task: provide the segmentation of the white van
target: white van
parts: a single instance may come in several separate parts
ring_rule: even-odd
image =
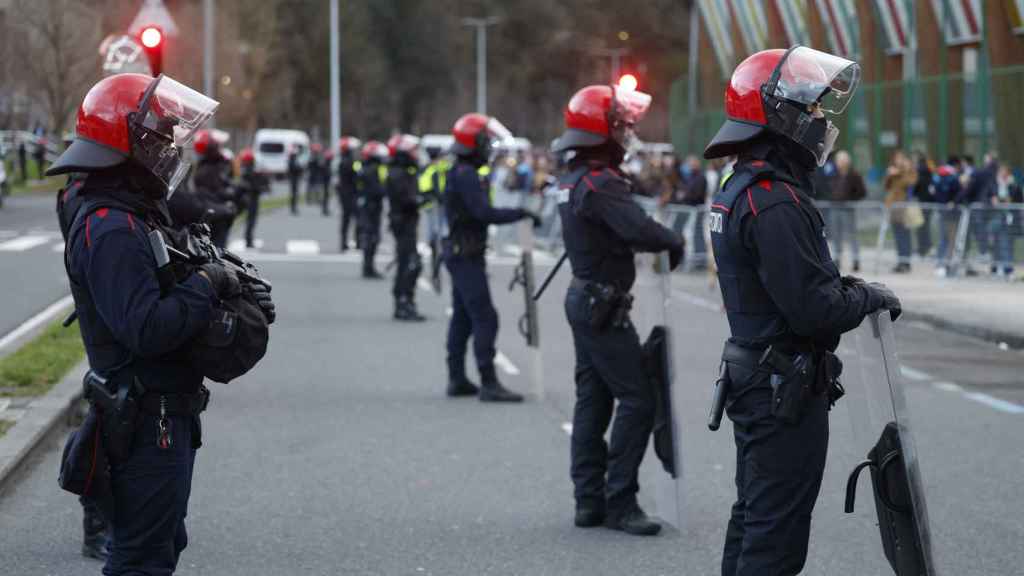
[[[253,142],[254,163],[257,171],[267,174],[283,175],[287,173],[288,165],[288,151],[293,146],[298,148],[298,158],[300,165],[305,166],[309,158],[309,137],[305,132],[297,130],[277,129],[259,129],[255,134]]]

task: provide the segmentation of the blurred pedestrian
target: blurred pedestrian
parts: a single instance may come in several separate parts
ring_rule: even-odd
[[[966,275],[974,275],[978,273],[971,267],[969,258],[972,250],[972,242],[975,246],[979,257],[984,258],[990,254],[991,243],[989,223],[992,216],[992,198],[996,192],[996,176],[999,164],[995,152],[988,152],[983,159],[983,165],[979,168],[971,170],[964,193],[964,203],[968,204],[970,212],[966,241],[963,254]]]
[[[922,258],[927,257],[933,247],[932,232],[932,219],[934,210],[931,204],[935,202],[934,186],[932,180],[932,166],[927,156],[924,152],[919,151],[914,154],[914,161],[917,172],[917,181],[913,187],[912,198],[920,203],[924,204],[922,212],[925,221],[917,230],[916,238],[917,242],[917,252]]]
[[[353,137],[347,136],[341,138],[338,144],[340,152],[338,171],[337,192],[341,209],[340,237],[340,252],[348,251],[349,230],[352,222],[358,220],[357,191],[357,175],[362,165],[355,157],[362,144],[360,140]],[[358,230],[356,230],[356,242],[358,245]]]
[[[245,237],[246,247],[250,249],[254,248],[254,231],[259,216],[260,200],[261,195],[269,191],[269,183],[267,177],[256,170],[254,160],[254,154],[251,148],[244,148],[239,155],[241,188],[240,192],[247,196],[246,209],[246,226]]]
[[[892,155],[883,184],[886,193],[885,204],[889,211],[889,216],[896,245],[897,257],[897,263],[891,272],[898,273],[908,273],[911,269],[911,254],[912,250],[910,229],[914,225],[908,204],[908,191],[917,182],[917,174],[908,156],[901,150],[897,150]]]
[[[303,171],[300,161],[298,148],[293,144],[288,148],[287,167],[287,174],[289,179],[290,189],[290,207],[292,215],[298,215],[298,206],[300,179]]]
[[[24,140],[20,141],[19,142],[17,150],[19,173],[20,171],[20,179],[22,183],[28,180],[27,168],[27,152]]]
[[[46,167],[46,160],[45,156],[46,152],[46,142],[45,138],[39,138],[35,144],[34,153],[34,158],[36,165],[36,171],[38,179],[42,180]]]
[[[842,268],[842,256],[845,244],[849,241],[852,254],[852,270],[857,273],[860,269],[860,257],[857,224],[857,204],[866,197],[866,188],[861,174],[853,168],[850,154],[844,150],[840,150],[834,157],[835,174],[831,181],[832,188],[831,197],[833,205],[831,212],[831,222],[834,251],[834,260],[838,267]]]
[[[306,192],[306,205],[314,205],[320,202],[321,197],[321,193],[326,194],[326,190],[321,186],[324,181],[323,148],[319,142],[310,145],[310,153],[306,168],[307,183]]]
[[[941,213],[940,224],[940,237],[936,257],[937,265],[936,274],[940,276],[946,276],[949,272],[955,247],[956,233],[960,217],[960,211],[956,201],[962,196],[961,191],[959,167],[961,162],[957,156],[950,156],[945,164],[938,167],[933,175],[934,199],[935,203],[940,206]]]
[[[997,210],[990,224],[994,238],[994,250],[992,268],[992,273],[999,276],[1012,277],[1014,271],[1015,243],[1018,237],[1022,236],[1022,221],[1024,221],[1024,209],[1019,205],[1024,204],[1024,189],[1011,172],[1008,166],[1004,164],[999,167],[996,179],[995,193],[991,199],[992,206]],[[1009,204],[1017,204],[1017,208],[1009,209]]]
[[[692,155],[687,156],[679,171],[679,186],[682,191],[682,203],[688,207],[687,211],[688,215],[687,220],[691,233],[688,239],[688,244],[691,248],[688,255],[688,268],[692,270],[702,270],[706,268],[706,251],[703,227],[704,217],[704,207],[708,196],[707,181],[698,156]]]

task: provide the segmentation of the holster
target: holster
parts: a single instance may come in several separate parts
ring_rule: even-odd
[[[582,290],[587,297],[589,326],[597,331],[602,331],[610,327],[624,329],[629,323],[629,312],[632,307],[633,297],[629,294],[620,290],[613,285],[573,278],[573,286]]]
[[[124,461],[130,453],[137,426],[141,400],[146,391],[136,377],[124,371],[115,378],[108,380],[89,370],[83,381],[85,398],[96,408],[100,419],[100,425],[108,458],[114,463]]]
[[[815,358],[813,354],[801,353],[791,356],[779,351],[773,346],[769,346],[763,353],[760,363],[771,368],[772,372],[769,378],[769,382],[772,389],[772,414],[779,420],[792,424],[798,423],[809,400],[815,393],[816,375]]]
[[[486,249],[486,238],[482,239],[473,234],[462,233],[453,231],[446,240],[451,254],[455,256],[460,256],[466,258],[478,258],[484,256]]]

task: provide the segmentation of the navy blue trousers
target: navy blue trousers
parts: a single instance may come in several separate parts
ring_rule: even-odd
[[[447,357],[450,379],[457,379],[465,377],[465,358],[469,337],[473,336],[473,347],[477,365],[482,377],[493,376],[496,338],[498,331],[498,315],[491,298],[484,257],[470,258],[448,255],[444,260],[452,279],[452,316],[450,320],[447,341]]]
[[[771,413],[771,389],[766,381],[755,384],[755,388],[735,399],[727,408],[729,418],[733,421],[736,450],[736,477],[737,499],[732,508],[726,536],[722,565],[722,576],[792,576],[800,573],[806,560],[812,513],[819,491],[824,471],[829,433],[827,403],[823,396],[811,398],[798,424],[790,424],[777,420]],[[750,370],[729,363],[730,377],[736,387],[747,380]]]
[[[157,447],[158,428],[156,416],[145,414],[141,417],[131,454],[126,460],[112,466],[112,479],[115,502],[114,520],[111,524],[111,554],[103,570],[104,576],[163,576],[174,574],[180,554],[187,544],[187,534],[184,522],[190,493],[195,451],[192,446],[192,417],[170,417],[172,444],[167,450]]]

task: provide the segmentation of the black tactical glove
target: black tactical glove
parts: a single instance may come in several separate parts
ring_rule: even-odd
[[[678,267],[685,257],[685,245],[683,244],[669,250],[669,265],[670,271],[674,271]]]
[[[522,218],[528,218],[532,220],[533,226],[534,228],[538,228],[542,225],[542,221],[541,216],[536,213],[532,211],[528,210],[522,210]]]
[[[246,289],[253,298],[265,317],[268,324],[273,324],[276,318],[276,308],[271,297],[269,288],[262,284],[246,284]]]
[[[885,309],[890,311],[891,320],[895,321],[901,314],[902,310],[900,301],[893,291],[883,284],[877,282],[865,283],[865,287],[876,299],[880,299],[882,303],[877,309]]]
[[[857,286],[865,284],[865,280],[855,276],[849,275],[847,276],[843,276],[840,278],[842,286],[848,288]]]
[[[201,266],[198,271],[207,278],[219,298],[223,300],[236,296],[241,292],[240,284],[235,273],[221,265],[213,262],[211,262]]]

